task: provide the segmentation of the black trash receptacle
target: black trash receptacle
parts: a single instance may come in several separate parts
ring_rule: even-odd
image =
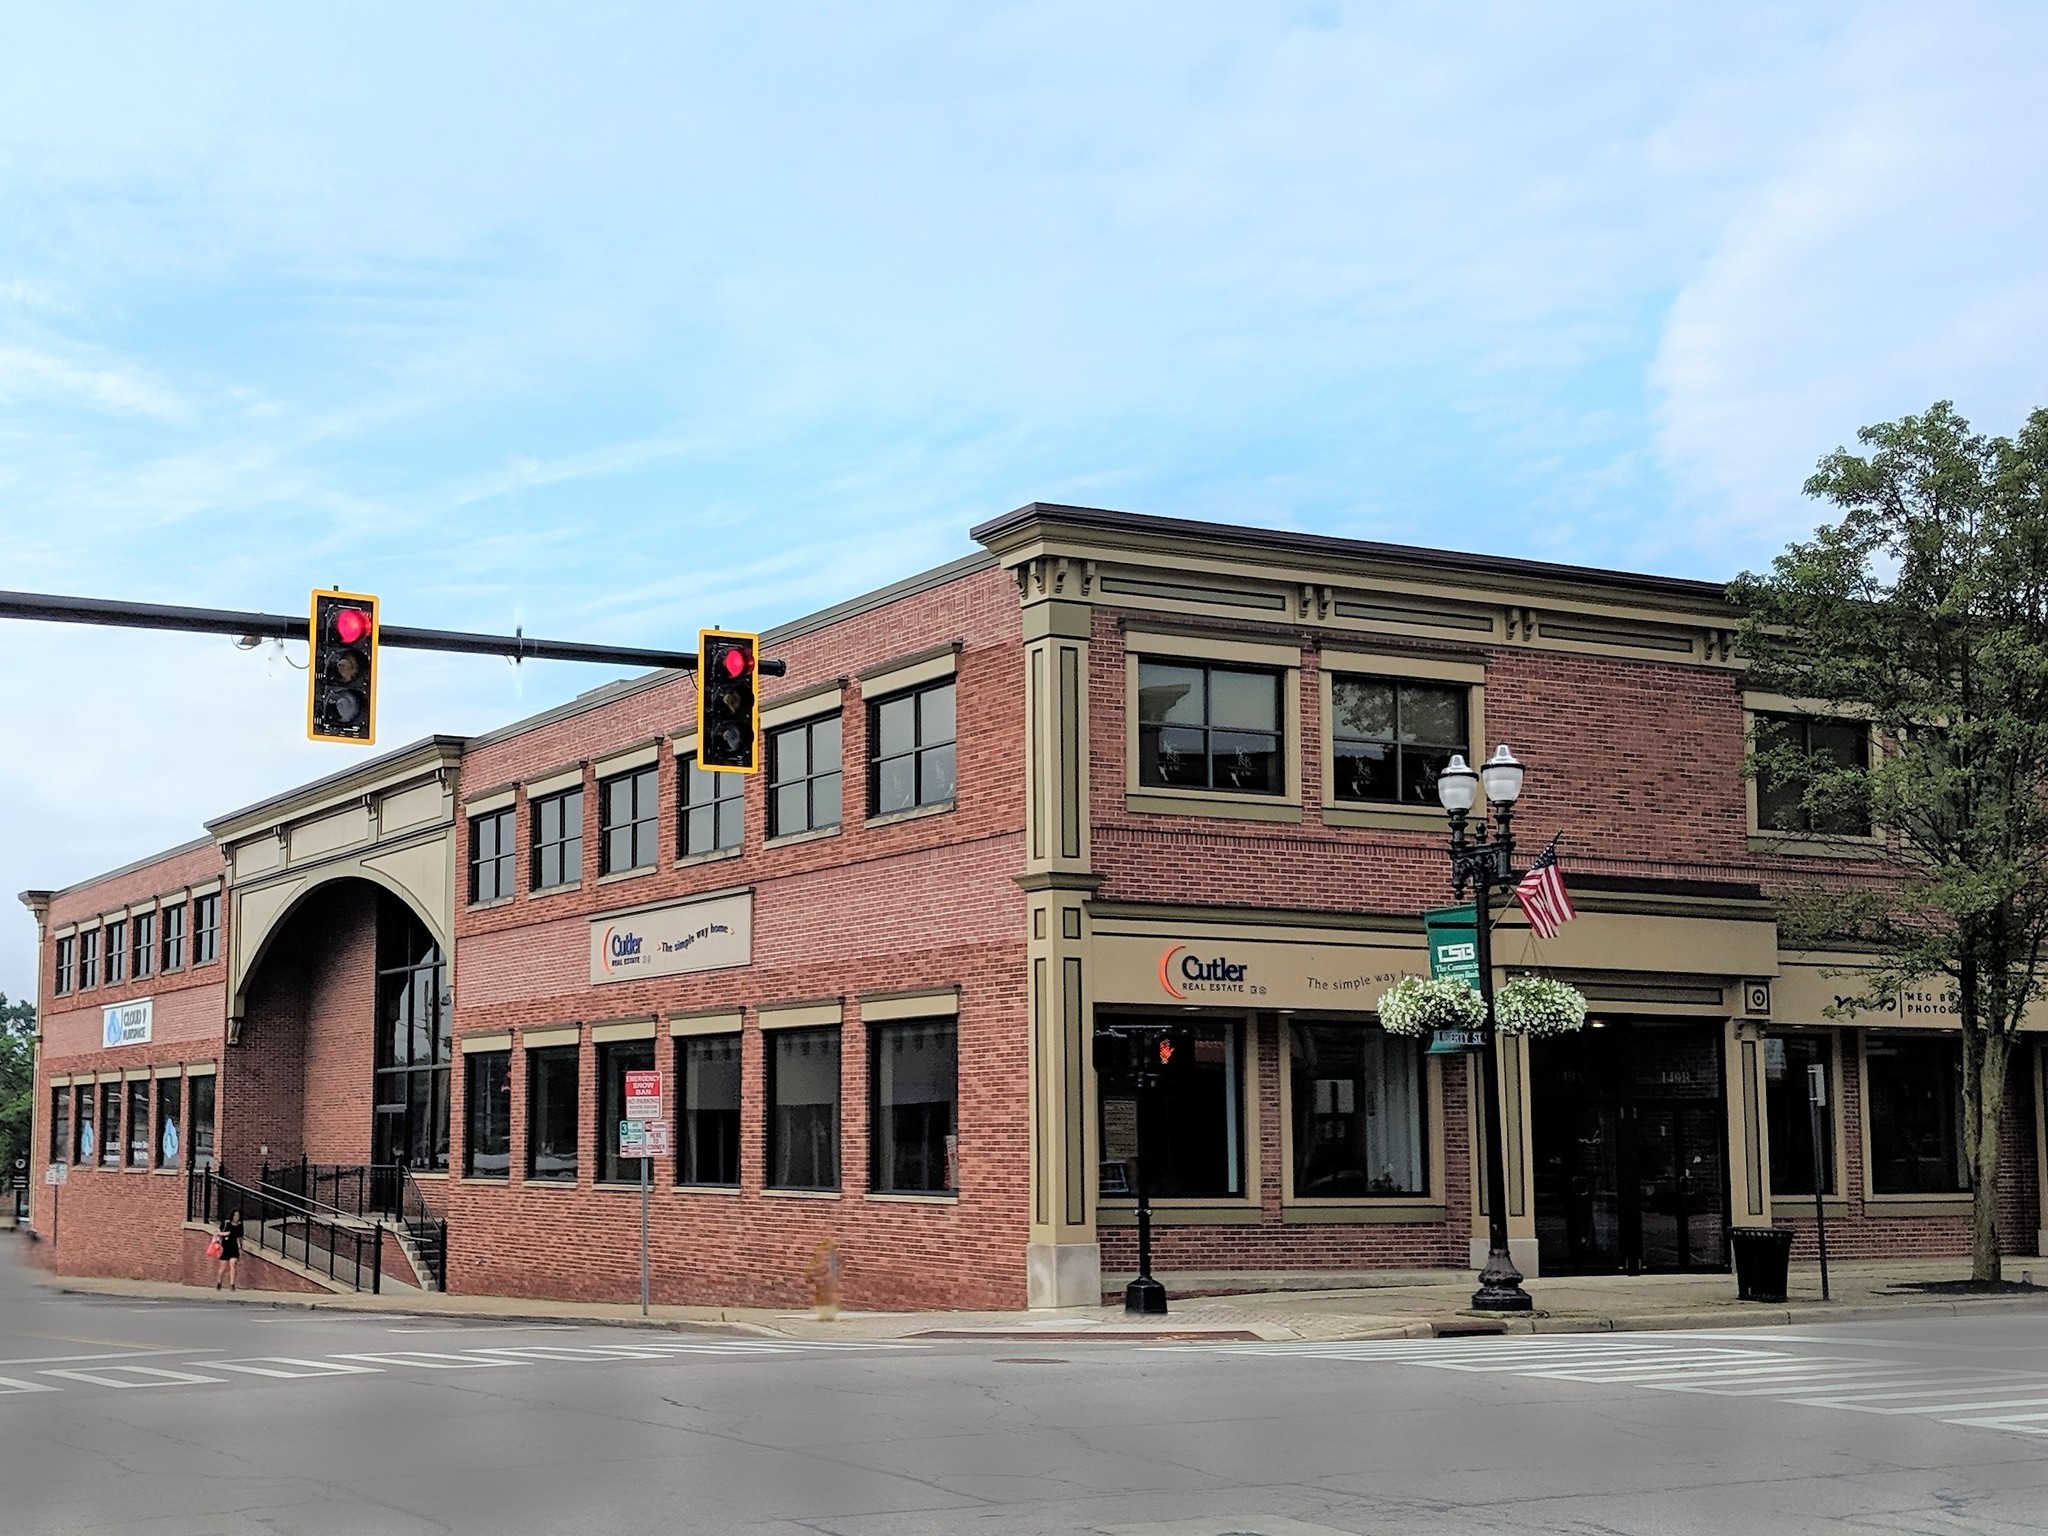
[[[1730,1229],[1730,1240],[1740,1300],[1760,1302],[1784,1302],[1787,1298],[1789,1258],[1793,1235],[1789,1228],[1739,1228]]]

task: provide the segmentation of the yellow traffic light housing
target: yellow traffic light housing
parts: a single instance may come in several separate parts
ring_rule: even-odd
[[[312,595],[309,619],[308,735],[311,740],[373,745],[375,740],[375,707],[378,640],[378,598],[368,595],[316,590]]]
[[[753,633],[704,630],[699,635],[697,682],[698,767],[713,772],[756,773],[759,767],[759,636]]]

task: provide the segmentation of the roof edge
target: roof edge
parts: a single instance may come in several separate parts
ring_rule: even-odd
[[[436,733],[320,778],[299,784],[237,809],[209,819],[203,823],[213,840],[218,841],[224,828],[289,802],[322,792],[342,788],[354,779],[374,779],[410,757],[428,754],[462,756],[469,738]]]
[[[143,869],[151,865],[216,845],[212,836],[202,836],[160,851],[138,858],[118,867],[93,875],[54,890],[43,892],[22,892],[23,899],[38,894],[45,896],[52,903],[74,893]]]

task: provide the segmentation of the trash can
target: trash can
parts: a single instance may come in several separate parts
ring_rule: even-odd
[[[1740,1299],[1745,1301],[1781,1303],[1787,1300],[1789,1258],[1793,1235],[1789,1228],[1738,1228],[1730,1228],[1730,1240]]]

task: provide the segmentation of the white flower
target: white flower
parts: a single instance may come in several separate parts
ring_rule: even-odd
[[[1496,995],[1494,1013],[1499,1032],[1541,1038],[1571,1033],[1582,1027],[1587,1013],[1587,1001],[1577,989],[1553,979],[1530,977],[1509,981]]]
[[[1475,1030],[1485,1027],[1485,1005],[1477,992],[1464,982],[1449,979],[1433,980],[1412,977],[1403,979],[1380,997],[1377,1007],[1382,1027],[1390,1034],[1420,1038],[1436,1030]]]

